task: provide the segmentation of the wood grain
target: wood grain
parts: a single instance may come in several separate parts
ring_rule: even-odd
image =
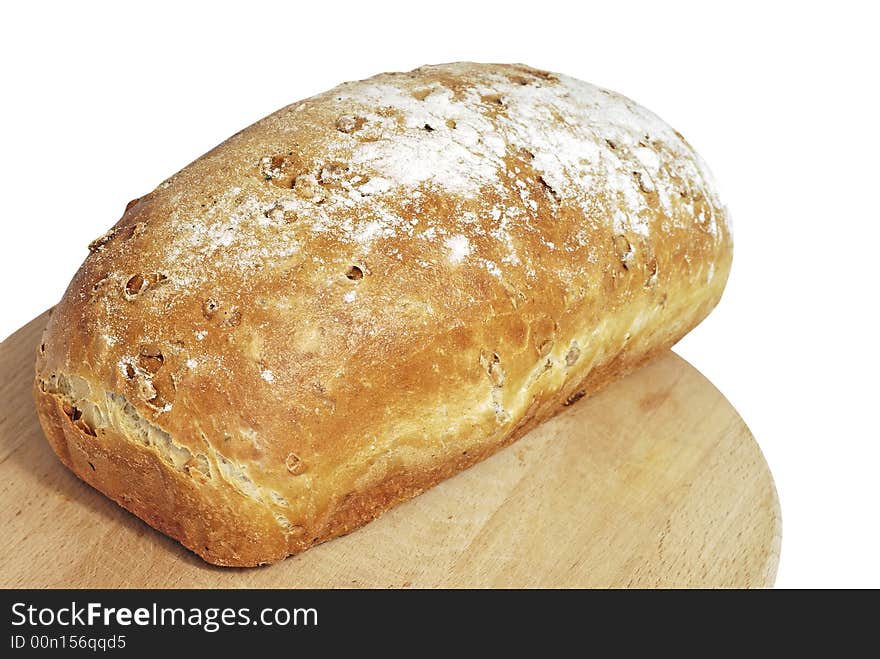
[[[395,509],[360,530],[269,567],[246,569],[214,568],[79,481],[59,463],[41,434],[30,395],[34,350],[45,322],[44,314],[0,344],[0,549],[0,587],[767,587],[774,582],[780,550],[781,518],[773,481],[763,457],[747,427],[724,397],[695,369],[671,352],[547,423],[507,449]]]

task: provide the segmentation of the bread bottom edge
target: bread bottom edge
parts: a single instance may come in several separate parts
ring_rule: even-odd
[[[63,464],[82,480],[164,534],[176,540],[210,564],[228,567],[251,567],[273,563],[327,541],[349,533],[372,521],[385,512],[472,466],[513,443],[541,423],[583,398],[592,396],[609,384],[670,348],[671,342],[639,355],[619,354],[593,368],[565,402],[553,398],[531,408],[500,441],[492,440],[447,458],[440,464],[422,469],[397,472],[341,499],[319,528],[306,529],[299,537],[289,537],[282,533],[267,509],[253,503],[229,498],[199,485],[191,478],[175,469],[152,451],[111,430],[103,433],[110,436],[112,452],[86,432],[67,415],[60,400],[35,383],[34,394],[40,421],[51,446]]]

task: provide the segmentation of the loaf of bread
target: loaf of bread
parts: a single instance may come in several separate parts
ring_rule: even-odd
[[[677,131],[623,96],[568,77],[522,66],[458,63],[374,76],[287,106],[237,134],[129,205],[116,225],[97,241],[53,313],[38,351],[34,397],[45,433],[62,462],[87,483],[215,565],[246,566],[269,563],[349,531],[511,443],[530,429],[675,343],[707,315],[720,298],[730,268],[732,243],[726,216],[705,165]]]

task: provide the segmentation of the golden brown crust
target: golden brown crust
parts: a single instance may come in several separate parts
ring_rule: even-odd
[[[704,166],[676,132],[627,99],[568,78],[515,65],[452,64],[349,83],[281,110],[234,136],[128,207],[113,230],[96,242],[51,319],[38,356],[35,397],[46,434],[62,461],[81,478],[216,565],[251,565],[274,561],[358,526],[514,440],[538,423],[674,342],[707,315],[721,295],[731,262],[730,229]]]

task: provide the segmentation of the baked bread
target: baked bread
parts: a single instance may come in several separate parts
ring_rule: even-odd
[[[37,356],[35,399],[45,433],[62,462],[86,482],[215,565],[246,566],[269,563],[346,532],[495,452],[546,419],[669,347],[707,315],[720,298],[732,262],[730,228],[707,169],[679,133],[625,97],[568,77],[522,66],[454,63],[374,76],[292,104],[238,133],[129,205],[115,227],[90,245],[90,253],[52,314]]]

